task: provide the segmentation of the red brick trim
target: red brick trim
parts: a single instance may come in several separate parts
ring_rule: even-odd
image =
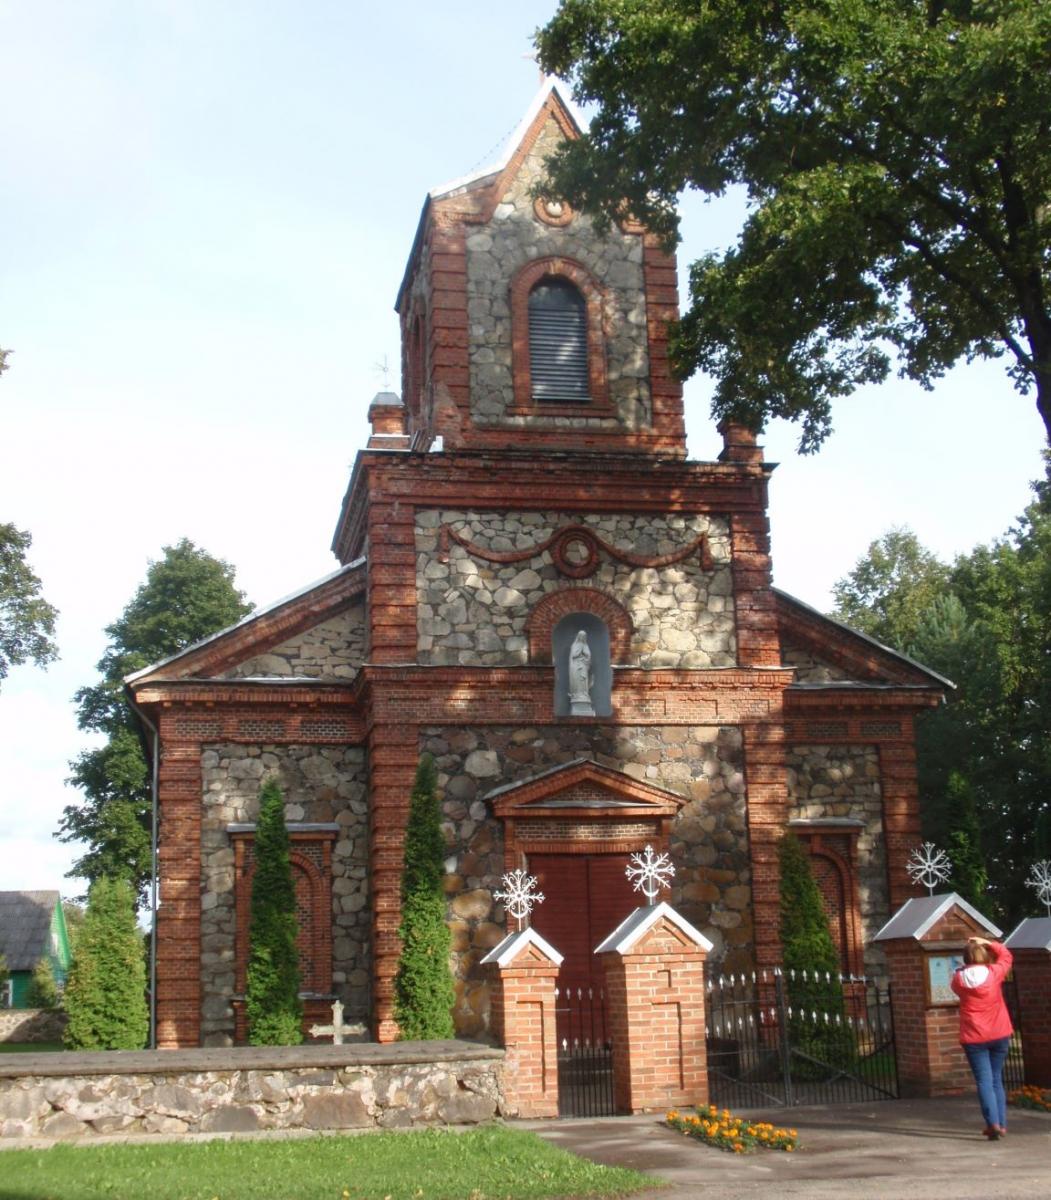
[[[581,587],[571,587],[548,595],[533,608],[527,622],[530,662],[550,664],[552,660],[552,631],[561,619],[573,613],[589,613],[601,619],[609,630],[611,663],[624,662],[628,659],[634,628],[630,614],[619,603],[597,589]]]
[[[514,406],[509,412],[520,415],[548,414],[553,416],[578,415],[607,417],[614,414],[609,399],[606,364],[605,292],[586,267],[571,258],[554,256],[531,261],[520,269],[512,279],[510,289]],[[583,296],[587,312],[588,358],[590,403],[586,405],[540,404],[532,399],[528,305],[530,292],[544,279],[563,279],[573,284]]]

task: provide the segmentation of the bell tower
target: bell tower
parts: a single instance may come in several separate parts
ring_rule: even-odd
[[[498,165],[434,189],[427,197],[396,305],[401,322],[403,395],[412,447],[424,448],[440,435],[445,449],[543,450],[649,454],[672,458],[686,457],[681,385],[671,377],[667,354],[667,324],[677,313],[676,263],[642,227],[626,219],[601,236],[589,218],[564,204],[536,198],[532,190],[543,178],[545,160],[563,139],[579,137],[582,128],[570,102],[554,79],[544,83]]]

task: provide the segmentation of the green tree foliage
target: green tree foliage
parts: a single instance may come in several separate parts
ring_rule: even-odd
[[[1051,485],[1045,480],[1035,486],[1035,499],[1006,536],[960,557],[944,570],[942,591],[928,604],[934,572],[882,572],[864,560],[837,587],[838,615],[844,615],[844,594],[856,605],[850,620],[870,629],[880,623],[886,640],[955,682],[946,705],[923,714],[917,722],[918,772],[924,835],[945,850],[954,861],[954,882],[962,894],[981,896],[985,876],[984,899],[975,904],[1007,927],[1033,911],[1032,895],[1024,884],[1031,862],[1046,855],[1040,850],[1051,818]],[[877,579],[870,592],[855,586],[858,579]],[[886,537],[870,546],[869,556],[886,542]]]
[[[801,421],[801,451],[813,451],[829,433],[832,401],[888,374],[895,353],[900,372],[927,387],[958,360],[1004,356],[1017,389],[1036,391],[1037,405],[1051,438],[1051,309],[1049,303],[1051,48],[1051,6],[1031,0],[657,0],[562,0],[557,15],[537,36],[541,64],[572,81],[577,99],[598,106],[589,134],[553,157],[551,191],[607,219],[628,210],[668,237],[676,233],[675,199],[687,187],[717,196],[735,184],[748,189],[749,213],[735,246],[691,265],[689,307],[678,330],[675,351],[682,375],[701,368],[717,378],[712,411],[759,428],[771,415]]]
[[[937,598],[945,591],[949,570],[936,556],[922,547],[914,533],[908,528],[893,528],[872,543],[849,575],[834,585],[835,617],[886,644],[902,649],[914,642],[919,621]]]
[[[58,1007],[59,1003],[59,996],[54,974],[50,961],[45,957],[39,960],[34,968],[27,991],[27,1006],[31,1008],[50,1009]]]
[[[135,895],[127,880],[100,878],[90,888],[87,908],[68,977],[63,999],[68,1021],[63,1039],[67,1048],[77,1050],[142,1049],[148,1036],[149,1020],[145,995],[146,975],[142,936],[135,919]]]
[[[258,819],[254,843],[246,1004],[250,1045],[294,1045],[302,1042],[302,1004],[299,996],[300,976],[297,946],[296,899],[290,859],[290,845],[285,819],[283,794],[276,780],[268,779],[260,790]]]
[[[793,1048],[804,1056],[793,1068],[806,1077],[822,1072],[809,1059],[841,1066],[855,1053],[854,1041],[848,1026],[814,1019],[813,1012],[843,1018],[844,998],[839,974],[841,967],[822,899],[806,850],[793,832],[788,829],[779,842],[780,896],[780,932],[787,999],[793,1010],[790,1027]]]
[[[41,582],[26,562],[26,555],[32,543],[31,535],[9,523],[0,525],[0,684],[6,677],[11,666],[20,665],[30,660],[42,667],[59,657],[54,639],[57,610],[41,597]]]
[[[441,831],[436,769],[430,754],[420,759],[412,793],[406,834],[401,892],[402,915],[399,933],[403,945],[395,982],[394,1011],[401,1039],[440,1039],[454,1036],[452,1013],[454,994],[449,962],[451,943],[446,918],[443,882],[445,848]]]
[[[163,550],[163,558],[150,564],[146,578],[118,620],[105,629],[110,641],[98,665],[101,680],[76,692],[79,728],[106,736],[105,744],[83,752],[71,762],[71,783],[83,790],[84,800],[66,807],[58,829],[61,840],[86,842],[87,848],[68,874],[92,879],[127,877],[142,900],[150,877],[150,778],[134,715],[124,699],[123,677],[182,650],[201,639],[239,620],[251,609],[234,585],[234,568],[185,540]]]

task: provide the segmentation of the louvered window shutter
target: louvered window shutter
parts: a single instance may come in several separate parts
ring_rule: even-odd
[[[538,284],[529,295],[528,306],[531,384],[532,400],[541,402],[584,403],[589,401],[589,385],[586,306],[582,294],[571,284],[561,280],[550,280]]]

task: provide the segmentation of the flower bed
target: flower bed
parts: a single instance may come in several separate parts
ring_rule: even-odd
[[[688,1136],[729,1152],[743,1154],[762,1148],[783,1150],[790,1153],[799,1147],[796,1129],[779,1128],[764,1122],[752,1122],[711,1105],[706,1108],[698,1108],[689,1113],[681,1113],[674,1109],[667,1113],[665,1120],[670,1127]]]
[[[1032,1085],[1026,1085],[1021,1088],[1008,1093],[1008,1103],[1016,1107],[1046,1112],[1051,1112],[1051,1090],[1045,1089]]]

